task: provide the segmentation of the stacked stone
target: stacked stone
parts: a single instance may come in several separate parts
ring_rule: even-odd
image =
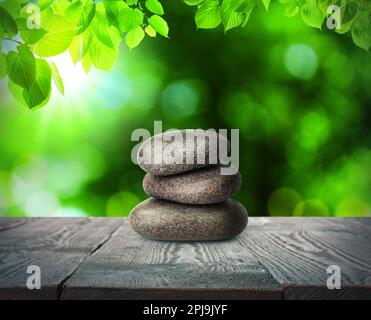
[[[136,232],[145,237],[156,240],[184,241],[217,240],[223,240],[233,238],[242,232],[247,224],[247,213],[242,204],[229,198],[239,190],[241,183],[241,176],[239,172],[231,175],[220,175],[222,159],[218,156],[217,165],[209,164],[209,150],[212,140],[200,139],[205,145],[187,145],[187,142],[168,139],[172,132],[167,132],[160,135],[155,136],[145,141],[138,151],[138,163],[143,170],[147,172],[143,182],[144,191],[152,197],[139,204],[130,212],[130,221],[133,228]],[[153,152],[160,141],[164,159],[161,164],[155,163]],[[186,157],[190,151],[194,151],[194,160],[192,164],[186,163]],[[174,152],[171,153],[172,161],[167,161],[170,154],[165,154],[168,149],[177,151],[178,159],[174,159]],[[199,153],[206,160],[201,164],[197,163]],[[223,136],[215,134],[216,139],[227,139]],[[183,130],[181,133],[185,139],[186,131]],[[198,135],[205,135],[201,131]]]

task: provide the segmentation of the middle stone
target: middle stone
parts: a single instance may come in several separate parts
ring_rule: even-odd
[[[233,175],[220,175],[220,167],[210,167],[176,175],[166,176],[157,176],[147,173],[143,181],[143,186],[144,190],[147,194],[156,198],[173,201],[186,204],[210,204],[222,202],[229,198],[238,191],[241,185],[241,176],[239,172]]]

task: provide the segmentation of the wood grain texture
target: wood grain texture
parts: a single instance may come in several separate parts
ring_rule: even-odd
[[[93,218],[89,219],[65,218],[32,219],[21,222],[0,220],[0,298],[97,299],[371,299],[371,218],[265,218],[250,218],[248,228],[237,239],[217,242],[166,242],[146,240],[132,230],[127,219]],[[26,269],[29,264],[40,265],[42,272],[42,290],[26,290],[25,285],[27,276]],[[342,290],[330,290],[326,288],[327,266],[337,264],[342,270]]]
[[[35,219],[11,229],[1,230],[0,235],[0,299],[59,299],[61,288],[66,280],[90,254],[109,238],[111,233],[119,227],[121,220],[117,219],[107,219],[45,218]],[[26,285],[27,277],[30,275],[25,272],[30,265],[38,265],[41,270],[41,290],[27,290]]]
[[[32,219],[18,218],[14,218],[10,219],[8,218],[0,217],[0,231],[6,230],[9,229],[14,228],[31,220]]]
[[[155,298],[161,299],[186,298],[192,296],[196,299],[209,298],[208,292],[217,289],[211,297],[222,299],[245,298],[267,298],[276,299],[281,297],[282,293],[279,287],[279,283],[275,281],[266,269],[252,256],[251,252],[235,240],[215,242],[163,242],[144,239],[134,232],[129,225],[129,221],[125,221],[121,228],[115,232],[109,242],[85,261],[71,278],[66,282],[65,289],[62,295],[62,299],[83,298],[97,299],[104,297],[123,299],[124,298],[146,299]],[[111,291],[109,295],[102,294],[107,291]],[[152,289],[161,289],[156,292]]]
[[[239,240],[245,245],[249,247],[261,264],[268,269],[273,276],[283,286],[285,299],[336,299],[340,298],[359,299],[371,299],[371,232],[370,227],[371,219],[329,218],[262,218],[253,220],[250,226],[249,233],[245,233]],[[329,275],[326,271],[329,265],[335,265],[340,266],[342,290],[327,290],[326,282]]]

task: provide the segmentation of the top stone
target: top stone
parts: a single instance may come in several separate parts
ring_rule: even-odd
[[[224,135],[220,134],[213,130],[191,129],[180,130],[169,131],[152,137],[143,142],[138,151],[137,158],[138,163],[141,168],[148,173],[155,175],[163,176],[177,174],[217,164],[228,164],[229,143],[227,139]]]

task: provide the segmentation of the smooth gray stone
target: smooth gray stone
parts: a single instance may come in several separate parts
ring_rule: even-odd
[[[173,201],[186,204],[207,204],[218,203],[226,200],[238,191],[241,185],[241,176],[239,172],[234,175],[220,175],[220,167],[209,167],[181,174],[166,176],[157,176],[147,173],[143,181],[143,186],[144,190],[147,194],[156,198]]]
[[[170,132],[166,132],[152,137],[143,142],[138,150],[137,157],[137,161],[140,167],[148,173],[160,176],[177,174],[205,167],[210,165],[223,164],[228,164],[227,154],[227,150],[229,153],[230,145],[226,137],[217,133],[212,134],[206,130],[199,130],[194,133],[194,139],[186,136],[186,130],[175,130]],[[225,147],[220,157],[218,150],[219,141],[222,141]],[[163,156],[158,161],[159,154]],[[179,136],[175,137],[176,133]],[[155,152],[157,155],[155,158]]]
[[[150,198],[140,204],[133,209],[130,214],[130,221],[133,228],[136,232],[145,237],[155,240],[182,241],[194,241],[225,240],[235,237],[243,231],[247,224],[248,219],[246,209],[238,202],[231,199],[218,204],[204,205],[188,205],[152,198]]]

